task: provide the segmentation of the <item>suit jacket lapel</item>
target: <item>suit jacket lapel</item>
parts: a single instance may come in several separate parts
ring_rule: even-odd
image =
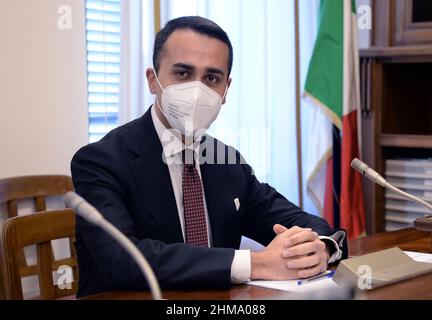
[[[138,187],[145,199],[145,201],[159,230],[161,237],[167,243],[183,242],[183,237],[176,202],[169,172],[167,165],[163,162],[162,155],[162,147],[154,127],[149,109],[144,115],[141,122],[137,127],[136,133],[130,144],[129,148],[134,155],[133,159],[129,162],[129,167]]]

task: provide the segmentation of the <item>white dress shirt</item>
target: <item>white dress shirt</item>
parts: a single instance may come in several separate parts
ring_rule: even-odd
[[[157,115],[154,104],[151,108],[151,114],[154,126],[163,148],[163,159],[167,164],[176,201],[183,237],[185,239],[184,213],[183,202],[182,177],[183,170],[182,157],[182,151],[186,148],[193,149],[197,156],[199,151],[200,141],[197,141],[194,145],[185,147],[181,140],[169,131],[160,120]],[[242,283],[250,279],[251,273],[251,257],[250,250],[235,250],[234,258],[231,267],[231,283]],[[341,258],[342,253],[335,239],[331,237],[320,236],[320,240],[328,240],[328,243],[335,245],[335,252],[330,256],[329,263],[335,262]],[[212,238],[210,225],[204,191],[203,189],[204,207],[208,240],[208,246],[212,248]],[[198,160],[195,165],[199,175],[201,178],[200,166]]]

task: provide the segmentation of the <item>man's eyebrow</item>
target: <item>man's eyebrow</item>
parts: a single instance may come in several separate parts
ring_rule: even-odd
[[[177,63],[172,66],[175,68],[181,68],[189,70],[195,70],[196,68],[194,66],[182,63]]]
[[[224,74],[223,70],[216,68],[206,68],[206,72],[209,73],[220,74],[218,75],[224,76]]]
[[[175,63],[173,66],[173,68],[180,68],[192,71],[196,71],[196,67],[195,66],[183,63]],[[218,74],[222,76],[226,75],[225,74],[223,70],[218,68],[217,68],[210,67],[205,69],[206,73],[209,73]]]

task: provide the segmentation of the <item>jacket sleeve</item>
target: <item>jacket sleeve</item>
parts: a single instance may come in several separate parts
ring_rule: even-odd
[[[125,169],[114,161],[112,157],[103,149],[93,145],[89,145],[80,150],[72,160],[71,169],[76,192],[101,212],[103,216],[123,233],[134,243],[149,262],[162,288],[197,288],[205,286],[207,288],[225,288],[230,286],[230,269],[234,254],[234,249],[212,248],[200,248],[181,243],[166,244],[156,239],[139,238],[135,229],[133,220],[128,209],[127,197],[128,189],[135,186],[126,186],[122,175],[127,174]],[[81,239],[90,257],[85,257],[93,260],[99,275],[108,286],[114,289],[148,289],[146,280],[127,252],[103,231],[78,217],[77,222],[77,239]]]

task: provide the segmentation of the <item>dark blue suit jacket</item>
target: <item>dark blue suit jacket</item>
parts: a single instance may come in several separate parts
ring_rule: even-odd
[[[275,222],[290,227],[295,226],[310,227],[320,235],[331,234],[330,226],[322,219],[305,213],[268,185],[257,181],[250,166],[246,164],[201,164],[201,171],[211,229],[213,248],[194,247],[184,243],[175,198],[167,165],[162,161],[162,146],[155,130],[149,109],[142,117],[112,131],[98,142],[84,147],[77,152],[71,163],[72,175],[76,191],[100,211],[104,216],[138,246],[153,268],[162,288],[179,289],[216,288],[228,288],[230,284],[230,271],[235,249],[239,248],[242,234],[266,245],[275,237],[272,228]],[[140,290],[149,288],[141,272],[126,252],[109,236],[99,229],[78,218],[75,244],[79,263],[79,286],[78,297],[108,290]],[[226,154],[234,152],[238,161],[241,156],[233,149],[218,142],[226,150]],[[240,210],[236,211],[234,198],[240,199]]]

